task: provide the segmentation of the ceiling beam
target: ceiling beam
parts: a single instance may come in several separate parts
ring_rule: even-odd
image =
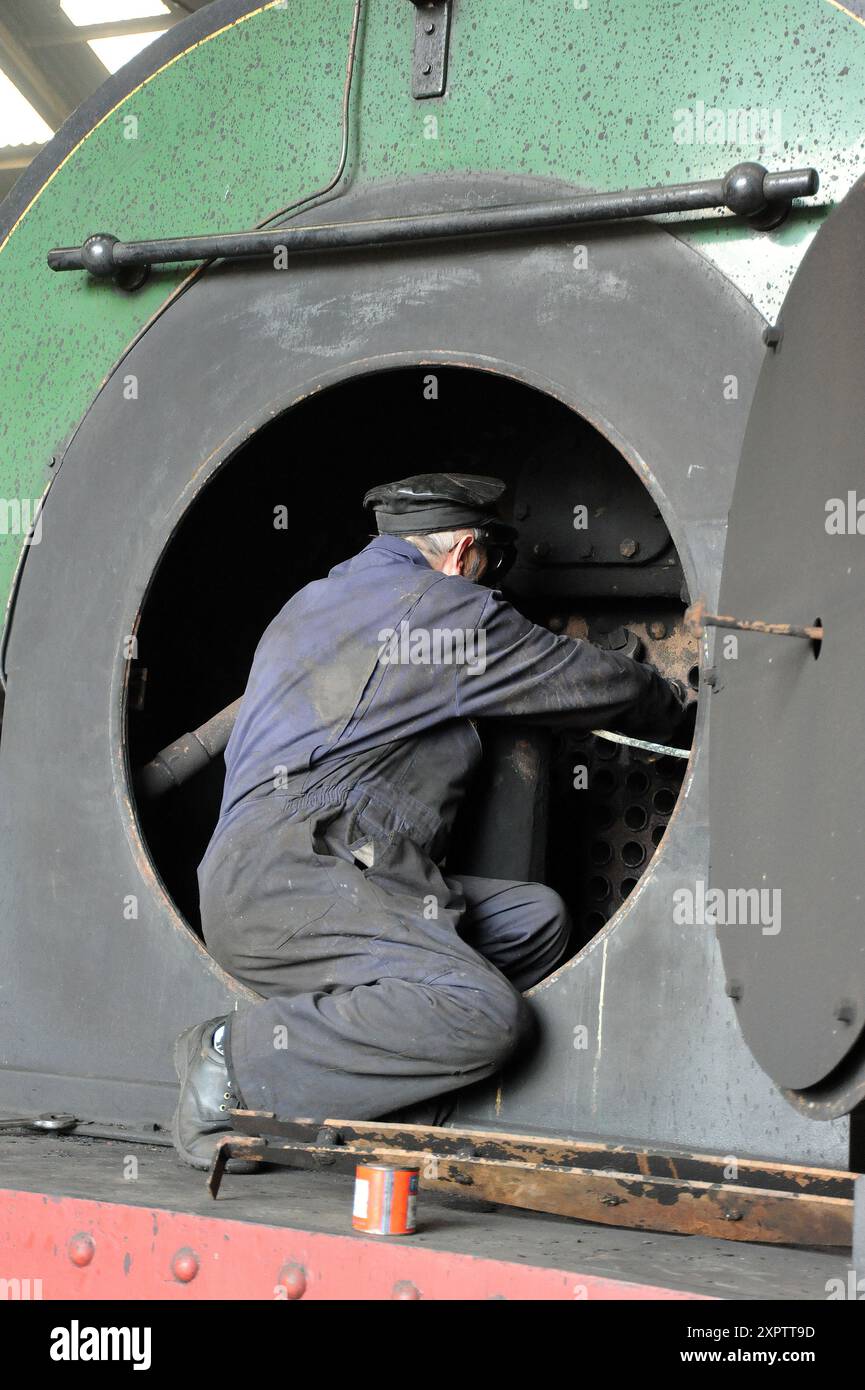
[[[53,130],[59,129],[74,107],[67,104],[57,92],[55,87],[35,63],[26,49],[4,23],[0,20],[0,49],[2,53],[2,70]]]
[[[27,48],[41,49],[87,42],[91,40],[161,31],[170,28],[184,16],[177,11],[167,14],[82,26],[74,26],[62,31],[50,31],[28,35],[26,40]]]
[[[0,170],[21,170],[27,167],[36,156],[45,146],[37,143],[17,146],[0,146]]]

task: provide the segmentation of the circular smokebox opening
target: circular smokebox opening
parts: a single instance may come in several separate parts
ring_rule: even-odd
[[[310,396],[261,428],[219,468],[190,507],[167,545],[142,606],[126,701],[128,756],[140,829],[156,871],[190,927],[199,932],[197,870],[218,817],[224,774],[221,755],[163,796],[144,795],[139,773],[162,749],[203,725],[242,694],[257,644],[266,626],[295,592],[365,546],[371,536],[361,497],[375,482],[444,469],[504,478],[520,535],[519,558],[505,583],[505,594],[525,616],[555,631],[628,654],[636,652],[684,683],[698,655],[681,622],[687,601],[680,560],[654,500],[623,457],[595,428],[563,404],[513,379],[469,368],[435,366],[358,376]],[[512,728],[480,728],[486,756],[454,833],[448,872],[545,881],[563,894],[576,924],[572,946],[575,952],[617,911],[656,851],[652,822],[633,806],[665,786],[676,800],[685,760],[663,759],[584,730],[524,728],[514,721]],[[508,784],[515,739],[531,749],[532,786]],[[623,553],[622,539],[639,542],[635,555]]]

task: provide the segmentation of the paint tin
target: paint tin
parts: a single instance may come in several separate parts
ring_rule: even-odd
[[[416,1229],[415,1216],[420,1168],[375,1163],[358,1165],[356,1170],[352,1226],[357,1230],[376,1235],[400,1235],[413,1233]]]

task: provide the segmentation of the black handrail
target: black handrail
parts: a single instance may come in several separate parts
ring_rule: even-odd
[[[56,248],[48,252],[48,266],[57,271],[84,269],[100,279],[152,266],[202,259],[233,259],[331,251],[560,228],[575,224],[726,207],[764,231],[776,226],[788,215],[793,198],[814,195],[820,186],[818,172],[812,168],[770,173],[758,163],[746,162],[735,166],[723,178],[634,190],[581,194],[565,199],[355,221],[284,227],[178,238],[124,241],[104,232],[89,236],[81,247]]]

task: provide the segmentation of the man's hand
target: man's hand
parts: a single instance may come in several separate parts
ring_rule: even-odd
[[[676,738],[680,745],[684,747],[690,746],[693,741],[697,706],[697,699],[689,700],[688,696],[689,692],[683,683],[676,679],[670,679],[669,683],[682,703],[682,713],[680,725],[676,731]]]

